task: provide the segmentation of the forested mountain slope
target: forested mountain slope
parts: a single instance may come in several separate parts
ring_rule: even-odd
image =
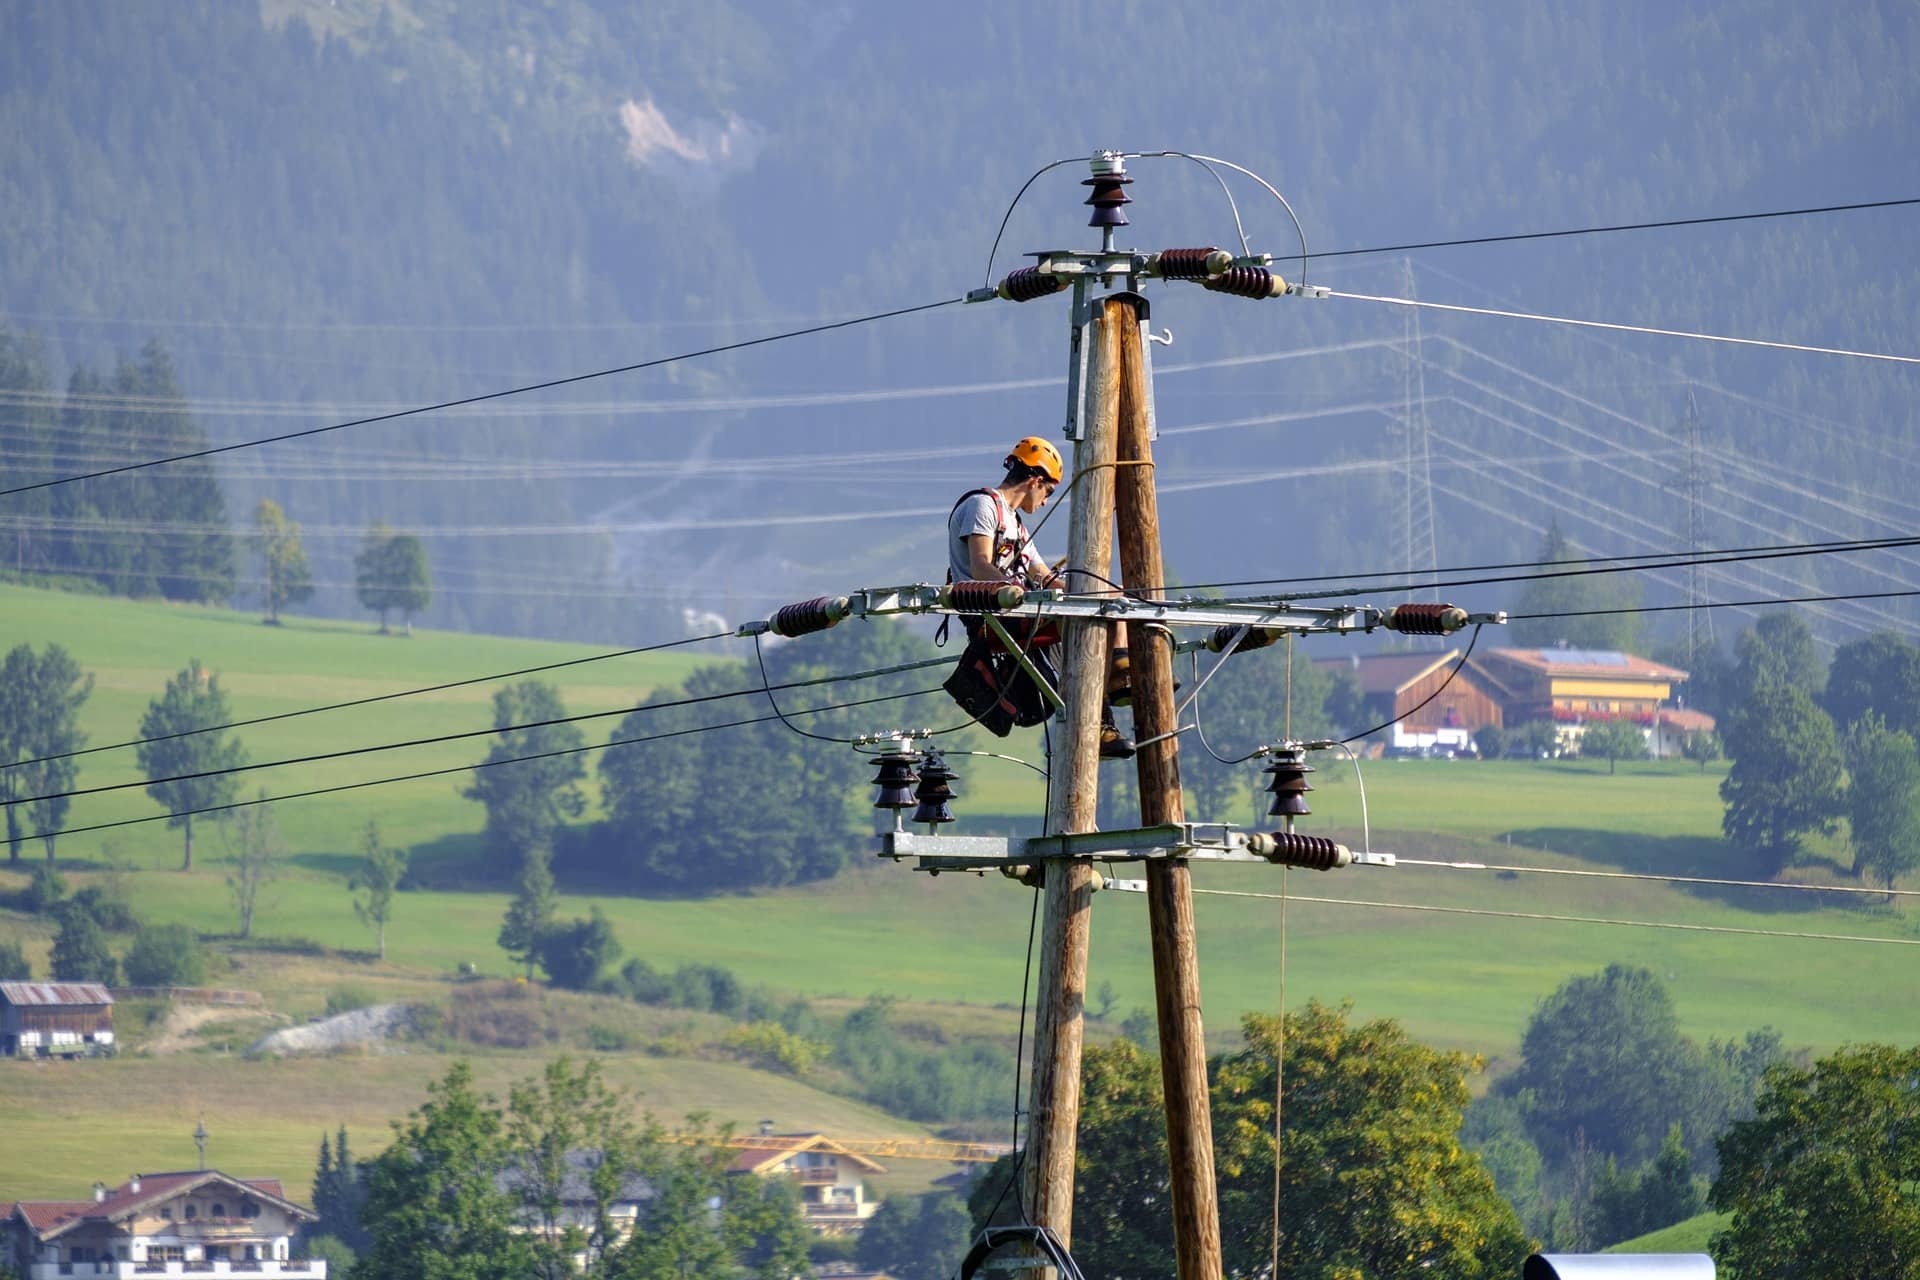
[[[1915,195],[1917,16],[1910,6],[1584,4],[1541,12],[1464,4],[1108,6],[670,3],[271,0],[257,13],[227,5],[8,4],[0,21],[0,304],[7,326],[42,338],[49,394],[158,338],[216,444],[492,391],[958,294],[982,279],[995,229],[1020,185],[1040,165],[1102,146],[1193,150],[1247,163],[1285,192],[1314,251]],[[1918,446],[1912,366],[1405,310],[1359,301],[1248,303],[1170,287],[1156,290],[1162,470],[1170,564],[1189,582],[1391,567],[1425,558],[1421,494],[1431,493],[1437,563],[1528,558],[1556,518],[1582,551],[1638,552],[1909,530]],[[685,604],[737,616],[829,589],[938,574],[940,516],[960,489],[987,478],[1012,435],[1058,427],[1066,325],[1058,301],[942,311],[224,456],[215,461],[235,521],[270,496],[303,525],[324,611],[352,610],[350,556],[378,518],[427,540],[437,586],[429,623],[607,638],[664,634]],[[1320,261],[1309,270],[1338,289],[1894,353],[1920,352],[1912,208]],[[1237,245],[1232,217],[1211,177],[1183,160],[1138,160],[1129,243]],[[1920,577],[1920,558],[1906,554],[1716,570],[1702,588],[1712,598],[1904,588]],[[1039,178],[1009,220],[995,274],[1034,248],[1089,242],[1076,167]],[[1294,226],[1263,191],[1233,182],[1254,248],[1295,253]],[[1818,623],[1831,640],[1916,617],[1900,599],[1828,606]],[[9,483],[50,469],[8,434],[0,460]],[[0,500],[0,527],[49,511],[21,496]],[[1672,599],[1685,580],[1670,572],[1645,583],[1649,600]]]

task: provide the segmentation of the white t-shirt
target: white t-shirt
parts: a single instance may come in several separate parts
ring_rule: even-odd
[[[954,581],[973,580],[973,572],[970,553],[966,540],[971,535],[991,538],[992,557],[1008,578],[1025,584],[1031,571],[1037,569],[1044,575],[1046,562],[1032,546],[1018,516],[995,490],[970,493],[959,502],[949,518],[949,568]]]

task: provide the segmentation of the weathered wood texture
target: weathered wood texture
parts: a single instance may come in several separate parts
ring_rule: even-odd
[[[1178,1280],[1217,1280],[1223,1271],[1190,874],[1185,861],[1149,861],[1146,876],[1169,1149],[1170,1179]],[[1158,593],[1164,581],[1154,470],[1151,464],[1145,367],[1137,318],[1120,330],[1121,382],[1117,511],[1123,584]],[[1135,738],[1143,743],[1176,729],[1171,636],[1161,629],[1134,624],[1128,628]],[[1184,821],[1176,736],[1141,747],[1137,762],[1141,816],[1145,826]]]

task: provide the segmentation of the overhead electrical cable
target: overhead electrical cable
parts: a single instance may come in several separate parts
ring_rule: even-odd
[[[1513,233],[1316,252],[1315,258],[1331,258],[1516,242],[1763,220],[1899,207],[1920,204],[1920,197],[1916,197],[1799,208],[1762,212],[1668,219],[1635,223],[1603,225],[1536,232]]]
[[[771,689],[785,690],[864,680],[942,665],[951,665],[956,659],[945,656],[851,673],[818,677],[632,706],[400,741],[356,747],[228,767],[16,798],[0,803],[0,809],[54,799],[83,796],[303,764],[505,734],[612,717],[674,709],[766,693]]]
[[[1435,869],[1552,875],[1596,879],[1613,879],[1724,887],[1737,887],[1817,893],[1829,893],[1897,897],[1920,897],[1920,890],[1883,889],[1859,886],[1821,885],[1792,882],[1740,880],[1687,876],[1518,865],[1489,864],[1469,861],[1420,859],[1396,855],[1396,866],[1412,866]]]
[[[510,679],[581,665],[605,661],[692,644],[734,638],[737,633],[728,631],[610,652],[402,690],[355,699],[108,744],[0,764],[1,770],[119,749],[356,707],[478,684]]]
[[[1598,321],[1494,308],[1478,307],[1380,295],[1370,295],[1331,290],[1327,296],[1339,299],[1502,318],[1515,319],[1621,332],[1630,332],[1769,349],[1840,356],[1910,365],[1920,365],[1920,357],[1716,334],[1623,323]]]
[[[1920,947],[1920,939],[1834,934],[1596,917],[1585,917],[1385,901],[1335,898],[1288,894],[1290,901],[1379,909],[1428,912],[1547,922],[1604,925],[1803,940],[1913,946]],[[1271,900],[1279,895],[1247,891],[1237,891],[1194,887],[1192,893]]]
[[[70,483],[144,469],[386,421],[430,413],[667,365],[674,363],[956,305],[965,300],[955,297],[672,355],[639,362],[381,414],[286,433],[172,455],[0,490],[0,498]]]
[[[559,757],[665,740],[706,732],[774,721],[775,716],[765,715],[653,734],[474,763],[344,784],[191,809],[177,813],[170,812],[27,835],[21,840],[76,834],[229,811],[282,801],[313,797],[390,784],[446,776],[478,769]],[[929,695],[944,691],[937,688],[885,695],[796,711],[794,715],[809,715]]]
[[[1915,597],[1920,595],[1920,588],[1906,590],[1865,593],[1846,593],[1792,597],[1775,597],[1728,601],[1708,601],[1695,604],[1681,604],[1624,608],[1509,614],[1509,620],[1563,618],[1652,613],[1717,608],[1747,608],[1778,605]]]

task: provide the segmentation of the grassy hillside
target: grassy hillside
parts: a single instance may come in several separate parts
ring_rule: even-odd
[[[1670,989],[1688,1035],[1726,1037],[1771,1024],[1794,1046],[1911,1038],[1912,916],[1824,895],[1410,865],[1412,860],[1736,877],[1744,870],[1718,835],[1717,773],[1682,764],[1491,763],[1408,761],[1368,764],[1364,776],[1374,844],[1408,863],[1319,874],[1250,867],[1198,868],[1196,908],[1208,1028],[1218,1043],[1231,1040],[1239,1015],[1280,1003],[1283,941],[1286,1002],[1353,999],[1359,1015],[1395,1017],[1428,1042],[1509,1060],[1534,1003],[1568,978],[1620,960],[1652,967]],[[883,992],[926,1005],[915,1017],[1011,1037],[1017,1025],[1032,893],[1001,877],[939,876],[862,857],[834,882],[747,897],[677,901],[599,898],[626,951],[665,968],[696,961],[726,966],[742,978],[837,1004]],[[94,744],[125,740],[168,673],[196,656],[222,676],[238,716],[251,716],[584,655],[582,646],[422,633],[410,642],[358,627],[296,620],[276,630],[246,614],[138,604],[0,586],[0,644],[61,642],[98,681],[84,719]],[[374,962],[346,886],[368,818],[430,865],[454,862],[475,847],[483,815],[457,775],[276,806],[292,857],[258,911],[257,933],[317,944],[317,954],[235,949],[214,980],[262,990],[275,1010],[299,1019],[321,1012],[333,988],[349,984],[376,998],[443,1000],[460,965],[506,976],[510,966],[494,944],[504,895],[418,890],[399,896],[385,964]],[[179,835],[157,822],[62,838],[59,849],[76,885],[101,875],[109,844],[132,863],[133,898],[147,916],[222,936],[237,924],[225,884],[228,856],[209,829],[192,873],[179,871]],[[330,1072],[398,1082],[356,1094],[353,1109],[332,1117],[319,1090],[279,1128],[267,1102],[245,1124],[299,1160],[261,1170],[302,1180],[317,1127],[343,1119],[370,1128],[413,1105],[437,1065],[428,1056],[301,1065],[218,1062],[237,1095],[292,1096]],[[254,759],[487,726],[490,688],[483,685],[243,730]],[[802,1113],[849,1125],[814,1105],[773,1101],[792,1081],[620,1058],[666,1112],[700,1104],[736,1120]],[[1153,1003],[1144,896],[1109,891],[1096,895],[1091,991],[1113,988],[1109,1023]],[[551,673],[572,711],[623,707],[702,658],[692,651],[620,659]],[[61,1117],[99,1107],[98,1075],[89,1068],[0,1072],[0,1107],[57,1135]],[[111,1063],[115,1089],[117,1120],[159,1145],[184,1135],[168,1073],[193,1070],[168,1058]],[[998,828],[1039,808],[1037,778],[1006,762],[962,757],[961,830]],[[480,739],[282,771],[248,783],[272,792],[476,761],[486,748]],[[1315,779],[1313,828],[1360,843],[1360,793],[1350,769],[1329,763]],[[156,813],[155,804],[138,789],[76,802],[73,825]],[[44,974],[46,924],[0,911],[0,939],[19,939]],[[87,756],[82,784],[136,777],[130,751]],[[36,846],[20,870],[0,871],[0,893],[23,886]],[[675,1093],[680,1075],[701,1077],[699,1095]],[[487,1070],[524,1074],[532,1055]],[[1826,880],[1832,868],[1816,863],[1793,874]],[[77,1086],[56,1106],[49,1079]],[[585,912],[587,900],[563,896],[562,911]],[[1889,938],[1882,945],[1803,935]]]

